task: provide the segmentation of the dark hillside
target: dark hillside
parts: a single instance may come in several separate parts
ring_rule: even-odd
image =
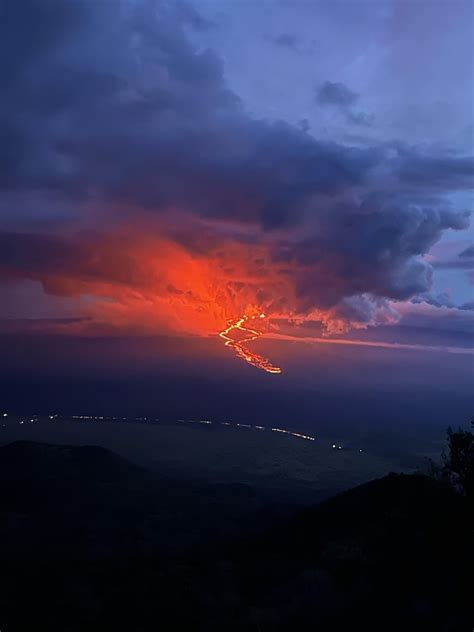
[[[302,626],[320,626],[324,629],[343,629],[356,621],[366,629],[468,630],[473,619],[471,606],[470,577],[473,559],[472,515],[465,499],[454,493],[450,486],[420,475],[396,475],[392,474],[344,493],[314,508],[302,511],[289,522],[279,526],[257,543],[247,543],[240,552],[238,563],[242,590],[249,596],[258,594],[257,608],[262,608],[269,621],[274,621],[274,607],[278,604],[277,624],[269,629],[297,629]]]
[[[473,561],[471,516],[467,501],[448,485],[421,475],[392,475],[367,483],[315,506],[297,511],[276,501],[265,500],[248,485],[175,481],[139,468],[105,449],[19,442],[0,448],[1,499],[0,503],[0,628],[12,632],[35,629],[49,632],[178,630],[274,632],[296,630],[433,630],[458,632],[472,630],[470,575]]]

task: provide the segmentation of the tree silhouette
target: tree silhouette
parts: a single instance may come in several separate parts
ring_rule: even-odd
[[[456,431],[449,427],[447,431],[449,453],[445,460],[443,469],[454,484],[458,486],[465,495],[471,497],[474,495],[474,436],[473,432],[460,428]],[[474,428],[474,418],[471,422],[471,427]]]

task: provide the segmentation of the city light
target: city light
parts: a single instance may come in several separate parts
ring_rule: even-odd
[[[224,421],[214,421],[207,419],[181,419],[174,419],[174,423],[187,424],[211,425],[216,424],[230,428],[242,428],[248,430],[253,430],[262,431],[269,430],[273,432],[286,435],[307,441],[316,441],[318,437],[282,427],[268,427],[261,425],[252,425],[247,423]],[[143,417],[123,417],[100,415],[65,415],[52,414],[43,416],[51,421],[57,418],[76,421],[95,422],[146,422],[148,421],[157,423],[161,420],[157,418]],[[41,416],[34,415],[26,421],[32,423],[41,421]],[[332,442],[331,447],[334,450],[348,450],[341,445]],[[354,448],[359,454],[365,451],[361,448]],[[24,425],[25,421],[17,419],[16,420],[20,425]],[[2,413],[3,418],[7,416],[7,413]],[[2,427],[7,427],[4,423]]]

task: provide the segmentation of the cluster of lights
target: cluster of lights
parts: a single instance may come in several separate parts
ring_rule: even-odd
[[[83,415],[71,415],[70,418],[72,419],[79,420],[102,421],[155,421],[160,421],[157,419],[151,419],[147,417],[131,417],[109,416],[105,416]]]
[[[145,422],[150,421],[159,422],[157,418],[152,419],[148,417],[129,417],[107,416],[81,415],[71,415],[69,419],[92,421],[140,421]],[[293,431],[288,429],[276,427],[270,427],[271,431],[292,436],[296,438],[303,439],[309,441],[315,441],[317,437]],[[262,431],[268,429],[263,425],[253,425],[241,423],[235,423],[224,421],[219,423],[223,426],[251,429]],[[214,423],[210,420],[204,419],[199,420],[187,419],[178,419],[177,421],[181,423],[187,423],[207,425],[211,425]],[[34,415],[26,422],[33,423],[39,420],[39,415]],[[344,446],[334,443],[332,445],[332,450],[342,450]],[[60,416],[57,414],[53,414],[46,417],[51,421]],[[23,426],[26,420],[19,420],[18,423]],[[5,418],[9,414],[5,412],[1,414]],[[359,449],[358,452],[362,453],[364,449]]]
[[[287,429],[277,428],[271,428],[272,431],[275,432],[281,433],[288,434],[295,437],[311,441],[315,441],[316,437],[295,432]]]
[[[31,422],[33,422],[38,421],[40,416],[37,414],[33,414],[29,420]],[[54,415],[48,415],[48,419],[52,420],[58,417],[60,415],[56,414],[52,414]],[[0,415],[5,418],[8,417],[8,413],[6,412],[4,412]]]
[[[234,427],[250,429],[255,429],[261,431],[266,430],[265,426],[258,425],[254,425],[242,423],[234,423],[226,421],[220,422],[220,426],[221,425],[229,427]],[[271,428],[272,431],[275,432],[283,433],[299,438],[312,441],[316,440],[316,437],[311,436],[296,432],[287,429],[279,428]],[[207,420],[179,419],[178,420],[179,423],[204,424],[211,424],[214,422]]]
[[[151,419],[147,417],[126,417],[110,416],[88,415],[72,415],[68,416],[61,416],[65,419],[92,421],[142,421],[140,422],[153,421],[158,422],[159,418]],[[17,420],[19,424],[23,425],[26,422],[33,423],[40,420],[40,415],[34,414],[28,419],[21,419]],[[51,414],[44,417],[52,421],[53,421],[61,415],[57,414]],[[9,413],[1,413],[1,417],[7,417]],[[2,427],[6,427],[4,423]]]

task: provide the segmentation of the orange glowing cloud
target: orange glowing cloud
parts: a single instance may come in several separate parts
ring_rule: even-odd
[[[72,326],[79,332],[83,330],[89,332],[110,330],[138,333],[173,333],[204,336],[216,335],[225,328],[227,323],[257,312],[265,312],[272,316],[286,303],[291,304],[293,290],[284,266],[272,262],[269,245],[241,243],[229,236],[206,240],[200,232],[199,243],[188,244],[186,235],[172,235],[166,226],[137,222],[134,226],[126,224],[105,235],[80,233],[28,246],[44,253],[44,261],[36,259],[34,269],[19,271],[24,275],[39,279],[48,294],[80,298],[80,314],[85,320]],[[60,265],[56,265],[56,250],[60,261]]]
[[[12,265],[0,267],[0,275],[5,279],[30,279],[40,281],[47,295],[77,299],[77,318],[57,323],[58,331],[84,335],[144,335],[167,334],[183,336],[220,337],[228,348],[251,365],[270,373],[279,374],[282,369],[252,349],[252,342],[264,334],[318,338],[343,334],[352,329],[366,328],[368,324],[389,324],[397,322],[399,315],[390,302],[361,294],[345,300],[347,264],[333,253],[321,258],[314,252],[297,257],[293,254],[291,241],[282,233],[257,231],[256,227],[228,221],[203,219],[175,210],[158,218],[150,214],[132,212],[133,222],[122,215],[121,222],[107,227],[107,233],[78,231],[50,236],[39,234],[9,236],[19,254]]]

